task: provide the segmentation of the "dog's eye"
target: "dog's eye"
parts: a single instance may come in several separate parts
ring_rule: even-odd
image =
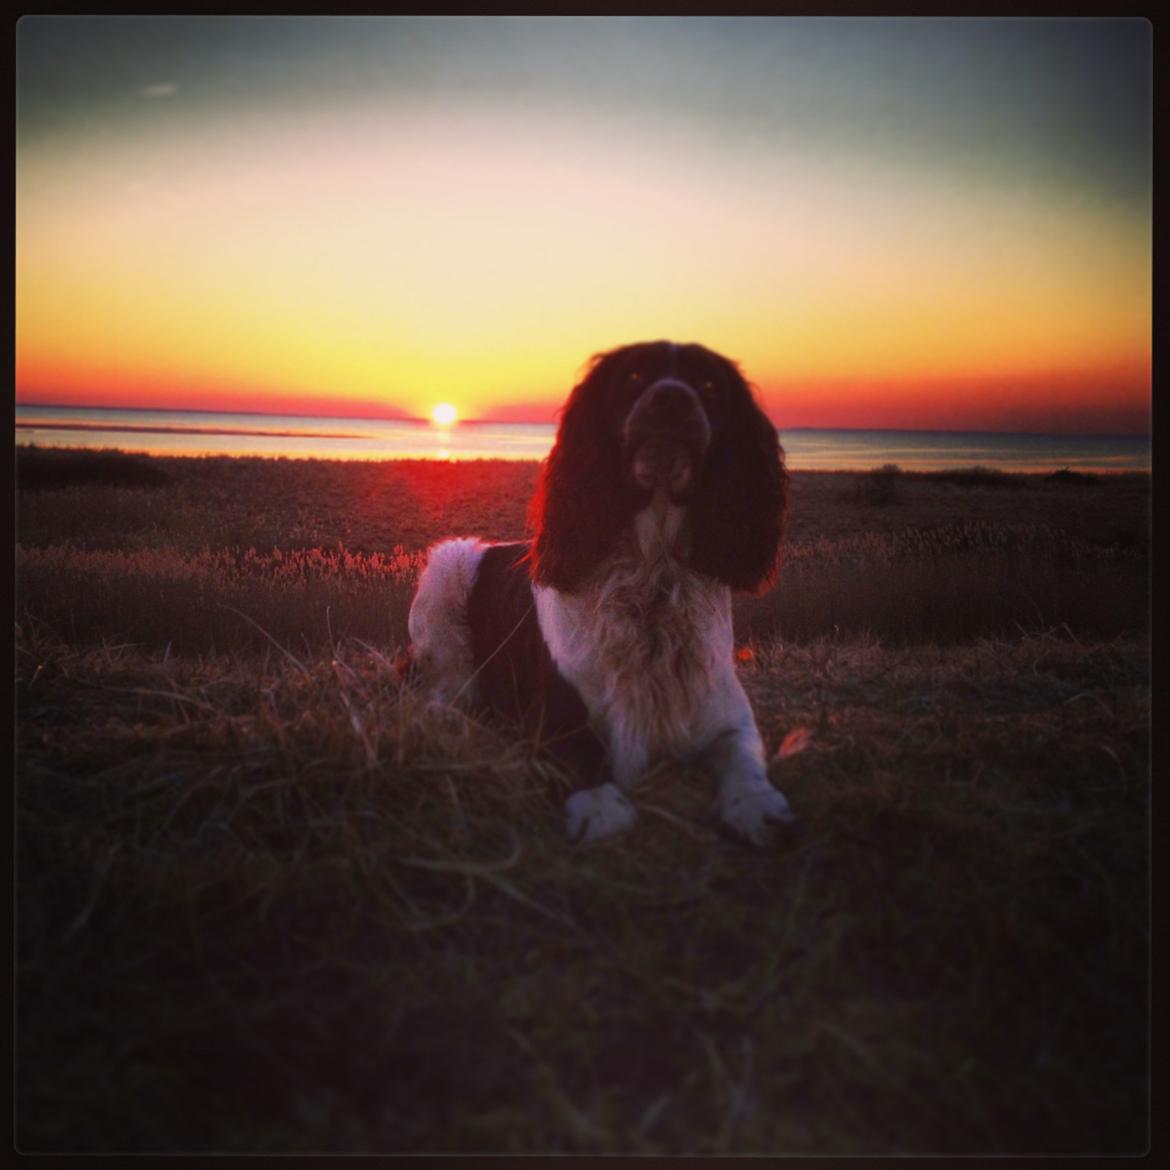
[[[634,386],[641,385],[644,381],[644,375],[639,371],[635,370],[630,372],[626,376],[626,380],[629,385]]]
[[[718,390],[718,384],[713,378],[705,378],[700,382],[699,387],[700,391],[705,395],[714,395]]]

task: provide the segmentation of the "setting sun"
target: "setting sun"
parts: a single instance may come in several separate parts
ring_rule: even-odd
[[[441,426],[449,426],[458,420],[458,412],[455,406],[449,403],[441,403],[434,406],[431,412],[431,418],[433,422]]]

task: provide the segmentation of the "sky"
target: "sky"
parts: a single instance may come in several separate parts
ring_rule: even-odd
[[[551,421],[592,353],[656,337],[700,342],[738,361],[776,425],[1101,433],[1147,433],[1151,393],[1151,25],[1140,19],[669,17],[35,17],[17,23],[16,222],[16,401],[29,403],[424,417],[447,402],[464,418]]]

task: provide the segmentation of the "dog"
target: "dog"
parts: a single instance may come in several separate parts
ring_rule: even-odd
[[[412,667],[438,701],[505,713],[539,735],[578,785],[565,804],[568,836],[591,843],[631,828],[638,814],[630,797],[640,775],[664,758],[697,764],[717,780],[716,810],[724,826],[756,846],[773,841],[776,826],[793,819],[788,803],[768,779],[762,739],[734,664],[731,591],[762,591],[775,580],[786,517],[789,479],[778,437],[736,364],[702,345],[656,341],[626,345],[594,356],[569,397],[530,508],[531,542],[494,544],[470,537],[443,541],[430,548],[408,619]]]

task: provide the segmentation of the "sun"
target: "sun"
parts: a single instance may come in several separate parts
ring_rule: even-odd
[[[441,426],[449,426],[458,420],[458,409],[453,405],[449,403],[439,403],[432,408],[431,415],[433,422]]]

